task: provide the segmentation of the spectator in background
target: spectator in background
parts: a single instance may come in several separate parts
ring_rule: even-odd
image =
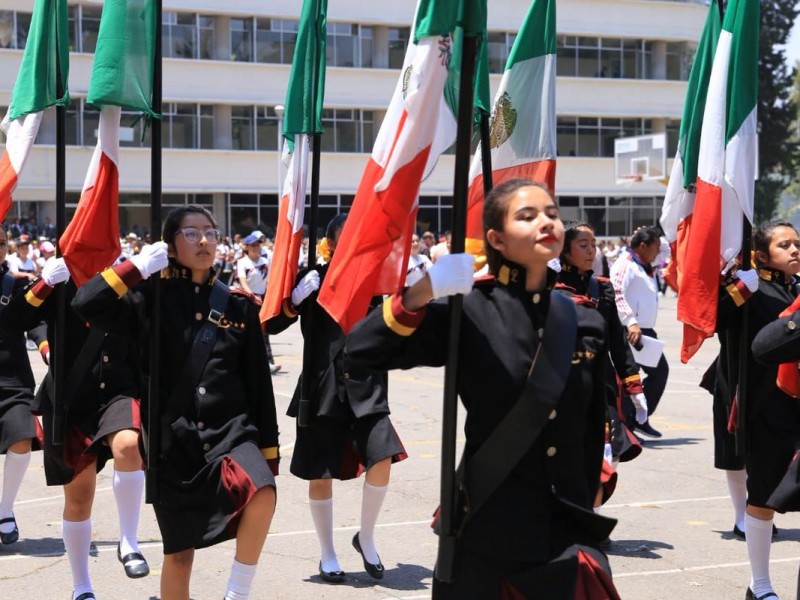
[[[55,226],[51,221],[50,217],[45,217],[41,230],[41,235],[45,237],[49,240],[54,240],[56,237],[56,230]]]
[[[421,254],[420,247],[420,238],[416,233],[412,235],[410,250],[409,260],[407,269],[405,285],[409,287],[413,285],[423,277],[428,269],[432,266],[431,260],[426,256]]]
[[[429,258],[431,250],[435,244],[435,236],[433,232],[429,231],[425,231],[421,237],[420,250],[420,254]]]
[[[28,235],[23,235],[17,242],[17,251],[16,255],[8,257],[7,261],[9,268],[9,272],[16,276],[26,276],[31,280],[37,277],[38,269],[36,264],[30,255],[30,243]]]
[[[442,256],[450,254],[450,248],[452,236],[449,231],[444,234],[442,241],[431,248],[430,255],[431,262],[434,263]]]
[[[44,265],[47,260],[55,254],[55,248],[53,244],[49,241],[43,241],[39,246],[40,253],[40,257],[36,261],[37,266],[40,272]]]

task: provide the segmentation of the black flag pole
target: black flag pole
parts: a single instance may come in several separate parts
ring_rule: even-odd
[[[490,114],[484,112],[481,114],[480,125],[481,159],[482,165],[483,185],[484,197],[490,192],[493,186],[491,147],[490,135],[491,131]]]
[[[304,317],[304,333],[303,360],[301,386],[301,394],[298,407],[297,425],[301,427],[308,426],[315,415],[317,408],[311,398],[311,379],[308,375],[312,364],[314,347],[313,338],[315,329],[313,319],[313,310],[309,310]],[[318,259],[316,254],[319,198],[321,145],[321,133],[314,131],[312,138],[312,165],[310,201],[308,223],[309,237],[307,259],[307,266],[309,270],[314,268]],[[312,112],[315,130],[318,110],[317,101],[319,78],[321,68],[318,49],[319,39],[315,36],[314,66],[311,93],[313,107]],[[320,1],[316,1],[315,6],[316,22],[318,26],[320,15]],[[315,33],[319,34],[319,28],[315,26]]]
[[[457,390],[458,354],[463,295],[456,295],[449,298],[449,329],[447,362],[445,372],[443,411],[440,501],[440,532],[435,577],[444,583],[454,579],[454,556],[456,548],[456,438],[458,405]],[[451,247],[452,253],[463,253],[465,249],[466,220],[469,170],[470,165],[473,115],[474,77],[478,37],[465,31],[462,49],[458,105],[453,204],[453,221]]]
[[[53,381],[53,428],[52,441],[55,446],[63,444],[66,408],[64,400],[65,362],[64,342],[65,338],[65,325],[67,305],[66,292],[66,284],[55,287],[56,314],[53,345],[51,354]],[[59,256],[63,255],[60,245],[61,236],[67,227],[66,218],[66,107],[60,104],[56,108],[56,173],[55,190],[57,251]],[[56,96],[63,99],[65,92],[62,79],[62,66],[60,60],[60,52],[56,52]]]
[[[159,275],[154,275],[151,280],[152,291],[149,339],[150,345],[146,450],[147,459],[146,482],[146,502],[152,504],[157,503],[159,497],[158,478],[161,436],[160,423],[161,404],[159,394],[160,376],[161,281]],[[151,215],[150,238],[151,244],[159,240],[162,217],[162,122],[160,117],[162,109],[162,0],[155,0],[154,62],[153,69],[152,112],[157,116],[151,120]]]

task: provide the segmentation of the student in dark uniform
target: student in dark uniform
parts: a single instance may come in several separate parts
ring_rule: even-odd
[[[495,187],[485,200],[483,216],[488,265],[495,278],[472,289],[472,256],[456,254],[441,257],[418,283],[386,300],[382,311],[371,312],[347,337],[347,359],[353,364],[375,369],[410,368],[420,365],[441,366],[447,359],[448,304],[429,301],[455,294],[465,294],[461,324],[457,389],[466,410],[464,459],[469,474],[484,443],[518,406],[531,403],[539,412],[540,432],[530,434],[530,446],[518,461],[506,465],[500,460],[489,462],[510,471],[463,524],[457,544],[454,583],[433,582],[439,598],[480,598],[617,599],[606,557],[599,549],[615,522],[592,512],[603,460],[605,419],[605,324],[599,312],[586,310],[577,325],[574,342],[547,331],[549,321],[561,325],[577,318],[573,304],[559,294],[550,294],[554,278],[548,275],[547,262],[560,256],[564,234],[555,199],[549,189],[530,181],[513,179]],[[528,375],[533,363],[534,381],[539,377],[534,354],[544,346],[559,348],[561,359],[554,371],[565,373],[560,394],[521,396],[529,387]],[[479,485],[466,477],[468,499]]]
[[[274,512],[276,496],[274,475],[278,466],[278,432],[274,398],[256,302],[244,293],[232,293],[212,277],[212,265],[220,235],[212,215],[202,207],[190,205],[171,210],[164,223],[163,241],[144,247],[140,254],[95,276],[80,289],[72,305],[79,314],[94,326],[135,344],[141,357],[141,369],[147,374],[149,367],[151,285],[140,282],[167,267],[162,274],[160,392],[162,456],[149,458],[159,462],[159,497],[154,507],[165,547],[160,596],[164,600],[186,600],[189,596],[191,571],[195,550],[236,538],[236,552],[225,596],[226,600],[245,600],[249,596],[258,561]],[[208,331],[214,341],[201,361],[195,337],[205,340]]]
[[[635,424],[628,422],[632,419],[637,423],[644,423],[648,417],[648,409],[640,374],[628,341],[626,328],[621,324],[616,308],[614,288],[608,278],[597,276],[592,271],[597,251],[596,240],[592,226],[583,222],[571,222],[566,225],[564,247],[560,260],[561,268],[556,289],[572,296],[579,304],[598,310],[608,325],[609,354],[611,359],[608,370],[607,385],[609,405],[609,415],[615,459],[628,452],[637,456],[642,450],[631,432]],[[632,444],[639,449],[631,450]]]
[[[3,466],[2,495],[0,499],[0,543],[11,544],[18,540],[19,533],[13,510],[14,504],[30,461],[32,446],[39,447],[38,422],[31,411],[35,384],[26,346],[26,340],[22,331],[5,331],[0,328],[0,453],[5,455]],[[4,310],[12,294],[29,283],[28,277],[16,278],[10,274],[5,260],[8,249],[8,240],[5,231],[0,227],[0,314]]]
[[[143,460],[139,450],[141,424],[138,375],[132,366],[135,362],[129,343],[93,330],[67,306],[65,314],[65,378],[63,396],[64,415],[63,444],[54,444],[54,404],[52,370],[48,373],[37,393],[33,409],[42,415],[44,430],[44,465],[47,485],[64,487],[64,503],[62,534],[73,578],[73,599],[90,600],[95,598],[88,569],[92,529],[91,515],[96,485],[96,475],[111,457],[114,461],[113,487],[120,521],[120,538],[117,550],[127,576],[132,578],[145,577],[150,569],[139,549],[137,534],[144,481]],[[49,356],[49,339],[53,338],[57,308],[53,292],[55,285],[64,285],[67,302],[77,292],[63,259],[52,258],[45,264],[41,277],[15,295],[0,317],[1,324],[7,330],[32,327],[44,320],[47,324],[47,336],[36,338],[45,361]]]
[[[800,445],[800,404],[776,386],[777,365],[763,366],[749,351],[746,413],[737,417],[746,419],[746,446],[745,463],[747,474],[746,540],[751,571],[751,579],[746,598],[759,600],[777,598],[770,581],[769,561],[774,511],[800,511],[800,500],[796,497],[790,502],[779,502],[773,497],[785,476]],[[773,220],[755,229],[753,239],[759,279],[757,292],[737,303],[734,296],[720,300],[717,328],[723,328],[730,319],[741,319],[741,304],[749,307],[748,346],[759,331],[771,323],[795,300],[797,293],[795,276],[800,272],[800,236],[788,221]]]
[[[305,342],[312,344],[310,365],[305,363],[287,414],[298,417],[303,377],[310,377],[311,400],[314,407],[313,418],[307,426],[299,426],[291,467],[292,474],[309,481],[309,501],[313,522],[321,545],[320,576],[325,582],[340,583],[345,579],[333,543],[333,480],[352,480],[366,470],[362,493],[360,528],[353,538],[352,544],[362,557],[365,570],[374,578],[381,579],[385,572],[375,544],[375,526],[389,485],[391,464],[408,457],[390,420],[387,392],[387,373],[368,369],[348,368],[343,362],[344,332],[317,302],[317,292],[327,273],[329,262],[298,274],[298,282],[290,298],[284,303],[283,312],[266,323],[269,334],[280,333],[299,318],[305,336],[311,323],[312,337]],[[326,236],[328,251],[334,252],[347,215],[335,216],[328,226]]]

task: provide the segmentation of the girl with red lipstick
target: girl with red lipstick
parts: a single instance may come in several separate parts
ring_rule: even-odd
[[[553,193],[541,184],[515,178],[494,188],[485,200],[483,218],[488,265],[493,277],[473,285],[473,257],[461,253],[441,257],[418,283],[386,300],[382,311],[372,311],[347,337],[347,360],[360,366],[378,369],[411,368],[418,365],[441,366],[447,361],[448,295],[464,294],[457,388],[466,412],[464,453],[466,506],[471,507],[461,525],[457,544],[454,582],[433,581],[437,598],[618,598],[601,544],[616,523],[592,512],[603,458],[605,419],[605,324],[598,311],[590,311],[578,321],[573,301],[551,291],[556,275],[546,264],[560,254],[565,234]],[[525,441],[514,449],[499,436],[511,422],[521,423],[525,433],[509,437]]]
[[[278,432],[274,398],[256,303],[249,296],[233,293],[212,276],[212,267],[220,234],[210,213],[202,207],[189,205],[170,211],[163,228],[163,242],[144,247],[139,257],[103,271],[79,289],[72,307],[93,326],[135,343],[141,356],[140,367],[146,375],[149,369],[151,285],[141,280],[161,273],[161,340],[160,387],[161,457],[148,457],[159,462],[159,496],[154,508],[163,540],[164,556],[160,597],[164,600],[188,600],[194,550],[236,538],[236,551],[224,599],[247,600],[274,511],[276,499],[275,480],[278,464]]]

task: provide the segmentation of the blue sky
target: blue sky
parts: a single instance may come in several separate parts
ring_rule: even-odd
[[[795,23],[795,24],[786,47],[787,61],[792,64],[800,59],[800,18]]]

